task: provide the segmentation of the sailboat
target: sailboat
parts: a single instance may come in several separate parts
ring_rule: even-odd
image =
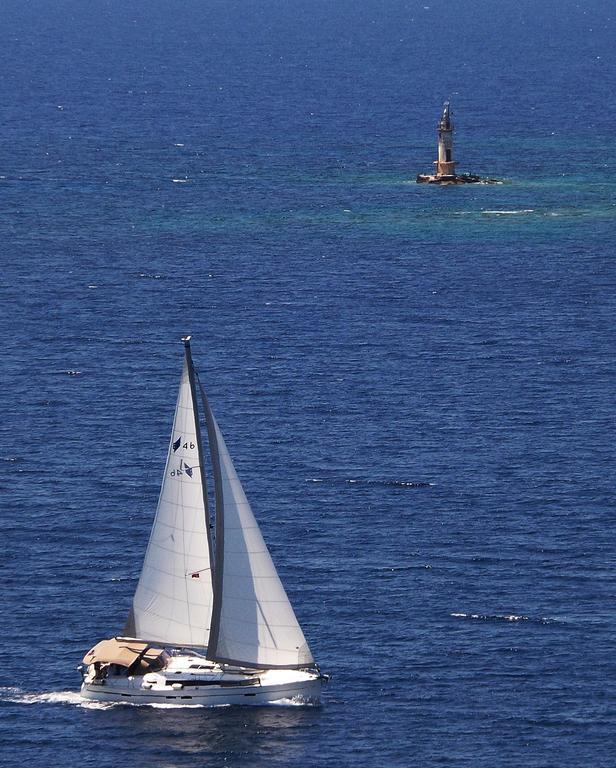
[[[277,702],[318,703],[323,682],[328,679],[316,664],[266,546],[205,393],[193,365],[189,336],[184,337],[184,361],[164,476],[155,517],[140,577],[122,635],[100,641],[83,657],[81,695],[88,700],[144,704],[215,705],[259,705]],[[206,473],[207,456],[214,483],[214,524],[210,522]],[[209,454],[204,453],[198,404],[200,398]]]

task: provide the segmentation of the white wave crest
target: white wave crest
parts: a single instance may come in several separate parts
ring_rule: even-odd
[[[534,209],[517,209],[512,210],[483,210],[481,214],[488,215],[521,215],[523,214],[534,213]]]
[[[531,620],[530,617],[521,615],[488,615],[478,614],[456,613],[451,613],[450,615],[455,618],[463,618],[479,620],[491,620],[514,621],[527,621]]]
[[[487,614],[461,613],[451,613],[450,616],[454,618],[492,622],[528,622],[540,624],[549,624],[558,623],[557,619],[546,617],[534,617],[525,615],[507,614]]]

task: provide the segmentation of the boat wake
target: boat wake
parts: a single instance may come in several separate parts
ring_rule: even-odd
[[[0,687],[0,701],[9,703],[13,703],[26,705],[45,704],[55,704],[74,705],[92,709],[105,709],[118,705],[114,703],[87,701],[76,691],[27,692],[15,687]]]
[[[507,614],[482,614],[460,613],[451,613],[450,616],[454,618],[468,620],[475,620],[493,622],[527,622],[545,625],[558,623],[557,620],[546,617],[531,617],[523,615]]]

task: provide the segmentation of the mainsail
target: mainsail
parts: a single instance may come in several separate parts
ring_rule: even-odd
[[[213,602],[209,521],[206,498],[204,465],[195,395],[194,378],[188,337],[185,341],[186,355],[181,379],[168,455],[156,514],[131,612],[124,631],[126,635],[175,646],[191,645],[204,647],[208,646]]]
[[[224,439],[202,389],[210,449],[214,472],[216,499],[216,567],[214,579],[214,605],[208,658],[215,661],[231,663],[254,668],[298,668],[314,664],[314,660],[268,551],[227,449]]]

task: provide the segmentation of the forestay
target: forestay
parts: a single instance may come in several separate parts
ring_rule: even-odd
[[[187,346],[164,477],[156,514],[131,612],[125,630],[126,635],[175,646],[191,645],[208,646],[213,597],[205,486],[199,436],[199,428],[191,383],[192,364]]]
[[[217,495],[215,601],[208,658],[255,668],[298,668],[313,664],[314,660],[268,551],[240,482],[216,421],[204,397],[210,447],[215,470],[216,491]]]

